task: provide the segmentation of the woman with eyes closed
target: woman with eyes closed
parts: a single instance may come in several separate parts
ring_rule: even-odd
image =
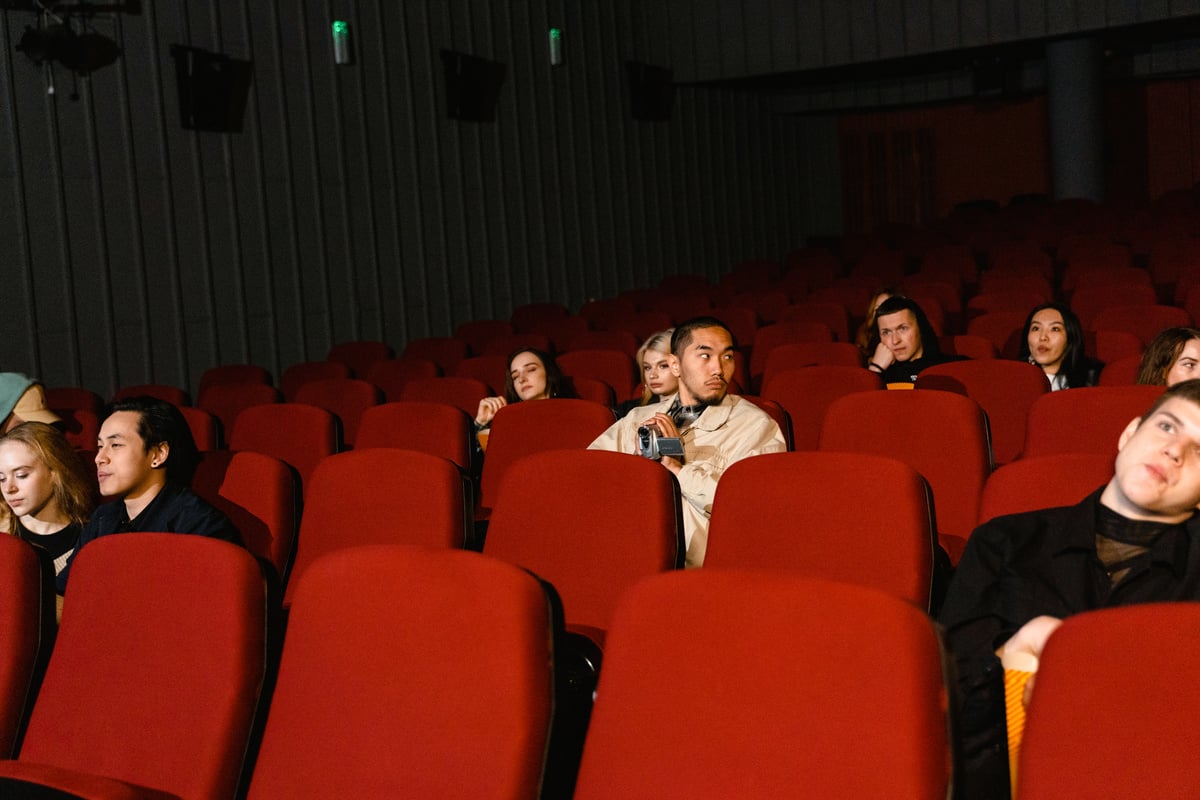
[[[670,343],[674,328],[653,333],[637,351],[636,360],[642,376],[642,393],[640,397],[631,399],[619,404],[616,409],[617,418],[622,418],[631,410],[657,402],[678,392],[678,379],[670,370]]]
[[[1026,318],[1019,358],[1040,367],[1046,375],[1051,391],[1095,385],[1102,363],[1085,356],[1083,330],[1078,318],[1064,303],[1045,303],[1034,308]]]
[[[1136,380],[1136,384],[1155,385],[1170,387],[1185,380],[1200,378],[1200,329],[1189,327],[1171,327],[1163,330],[1152,340],[1144,353]]]
[[[0,529],[17,536],[47,553],[54,565],[56,575],[60,573],[77,544],[80,533],[95,505],[94,491],[79,458],[62,433],[47,423],[27,422],[0,436],[0,493],[5,501],[0,506]]]
[[[522,348],[511,354],[508,359],[509,369],[504,396],[486,397],[481,400],[474,420],[477,432],[488,429],[496,413],[506,405],[523,401],[572,396],[561,371],[552,356],[533,348]]]

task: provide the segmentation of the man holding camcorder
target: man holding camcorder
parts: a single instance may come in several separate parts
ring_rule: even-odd
[[[682,496],[687,567],[703,565],[711,507],[718,481],[726,468],[745,457],[786,450],[785,440],[773,419],[752,403],[727,392],[734,370],[734,338],[725,325],[713,317],[700,317],[679,325],[671,338],[670,369],[679,379],[678,393],[652,405],[636,407],[593,442],[589,448],[637,454],[660,461],[679,481]]]

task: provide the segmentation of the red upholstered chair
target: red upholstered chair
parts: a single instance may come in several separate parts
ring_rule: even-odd
[[[826,324],[810,321],[793,321],[773,324],[759,328],[756,334],[754,347],[750,355],[749,369],[750,379],[753,387],[758,387],[762,380],[768,357],[774,348],[787,344],[803,342],[833,342],[833,335]]]
[[[922,609],[873,589],[780,573],[704,568],[650,577],[626,593],[611,630],[575,795],[580,800],[637,797],[729,798],[864,797],[945,797],[950,775],[941,656],[934,626]]]
[[[792,369],[816,365],[834,365],[860,368],[864,366],[861,353],[854,344],[845,342],[799,342],[778,345],[772,348],[767,356],[762,378],[764,389],[773,374]]]
[[[929,605],[935,535],[932,502],[927,484],[913,468],[895,459],[859,453],[799,452],[767,454],[737,462],[722,475],[713,504],[704,567],[784,569],[794,573],[871,586],[925,608]],[[865,475],[870,475],[872,502],[862,503]]]
[[[1020,313],[1023,319],[1032,308],[1051,299],[1037,292],[1025,289],[1007,289],[977,294],[967,300],[966,311],[969,319],[989,313],[1004,312]]]
[[[114,400],[120,400],[138,396],[148,396],[163,400],[178,407],[190,405],[190,399],[186,391],[176,386],[164,384],[143,384],[122,387],[114,393]]]
[[[628,399],[634,395],[634,389],[638,382],[638,368],[633,359],[625,354],[610,350],[576,350],[561,354],[556,360],[564,375],[575,377],[585,377],[603,381],[609,385],[621,400]]]
[[[487,449],[480,480],[480,514],[486,514],[497,502],[504,472],[518,459],[536,452],[560,449],[584,449],[615,421],[612,411],[606,407],[586,400],[555,398],[507,405],[498,412],[491,423]]]
[[[962,331],[964,316],[964,305],[959,285],[942,280],[933,280],[923,279],[918,276],[913,276],[902,283],[904,292],[928,313],[928,309],[934,307],[935,302],[944,314],[945,332],[953,333]]]
[[[588,321],[591,327],[598,330],[610,329],[606,322],[612,317],[620,317],[634,313],[638,310],[636,304],[628,298],[605,298],[586,302],[579,308],[579,315]]]
[[[267,590],[257,562],[245,548],[211,538],[179,534],[142,533],[99,538],[78,551],[73,564],[59,632],[17,760],[0,762],[0,778],[20,780],[87,797],[146,797],[227,798],[235,796],[266,671]],[[0,794],[7,796],[14,787],[0,785]]]
[[[65,408],[57,407],[50,405],[51,410],[60,418],[59,426],[71,446],[77,450],[95,450],[100,427],[98,413],[84,408]]]
[[[391,347],[382,341],[361,340],[340,343],[333,345],[327,354],[326,360],[344,363],[351,369],[351,377],[365,379],[373,365],[378,362],[388,360],[394,357],[394,353]]]
[[[950,390],[967,396],[977,401],[987,415],[994,459],[997,464],[1008,463],[1019,457],[1025,440],[1028,411],[1035,400],[1049,391],[1048,381],[1040,368],[1026,362],[995,359],[996,360],[949,362],[927,368],[918,375],[916,388]]]
[[[272,384],[270,373],[261,366],[249,364],[227,364],[207,368],[201,375],[197,389],[197,398],[203,395],[206,389],[213,384],[222,383],[256,383],[268,385]]]
[[[417,378],[431,378],[441,376],[442,372],[435,362],[428,359],[412,356],[406,356],[402,358],[378,362],[372,366],[367,376],[367,380],[379,387],[384,393],[386,399],[393,402],[399,400],[404,386],[408,381]]]
[[[189,406],[181,406],[179,409],[187,423],[197,446],[200,451],[205,451],[217,449],[221,446],[221,426],[215,415],[203,409]]]
[[[632,333],[638,341],[643,341],[655,332],[671,327],[671,319],[665,313],[652,311],[639,311],[627,316],[612,316],[603,323],[602,330],[626,330]]]
[[[231,449],[259,452],[276,457],[297,470],[303,485],[321,460],[342,449],[337,417],[324,409],[302,403],[282,403],[250,407],[240,414],[229,442]]]
[[[986,418],[977,402],[961,395],[939,391],[902,391],[858,392],[835,399],[827,410],[820,440],[820,450],[867,453],[895,458],[909,464],[927,480],[933,493],[940,542],[955,564],[977,519],[980,494],[992,465]]]
[[[419,358],[434,362],[442,375],[452,374],[457,363],[468,355],[466,343],[461,339],[454,337],[426,337],[409,341],[403,350],[402,359]]]
[[[733,334],[736,346],[747,350],[752,347],[758,328],[758,316],[753,310],[744,307],[732,306],[726,306],[712,310],[711,314],[722,322]]]
[[[68,409],[75,409],[86,410],[98,415],[102,410],[104,402],[100,395],[88,389],[80,387],[57,387],[45,389],[47,407],[56,411]]]
[[[591,330],[576,335],[569,340],[564,351],[583,350],[616,350],[634,358],[641,343],[632,333],[626,330]]]
[[[225,512],[238,529],[246,549],[273,567],[281,585],[286,581],[299,523],[301,494],[297,472],[280,459],[260,453],[246,451],[233,453],[224,468],[221,482],[215,496],[203,495],[205,499]]]
[[[793,450],[817,450],[826,409],[834,399],[855,392],[881,390],[882,384],[876,374],[861,367],[821,365],[789,370],[773,375],[764,385],[763,396],[779,403],[788,413],[792,428]]]
[[[998,348],[988,339],[979,335],[962,334],[938,337],[942,352],[946,354],[963,356],[973,359],[994,359],[998,357]]]
[[[430,547],[463,548],[470,514],[463,476],[454,463],[426,453],[388,448],[368,448],[327,457],[317,467],[306,490],[294,565],[284,600],[291,603],[297,581],[320,556],[344,548],[370,544],[412,544]]]
[[[695,317],[711,315],[713,306],[712,299],[705,293],[700,293],[693,291],[666,294],[659,297],[651,305],[650,310],[665,313],[671,318],[673,324],[678,324]]]
[[[1133,304],[1142,305],[1154,305],[1157,301],[1157,293],[1148,283],[1143,284],[1090,285],[1086,284],[1075,291],[1071,299],[1071,305],[1085,330],[1094,329],[1096,316],[1108,307]]]
[[[16,752],[20,734],[26,721],[54,639],[55,623],[55,594],[52,578],[53,571],[48,558],[42,558],[34,547],[15,536],[0,535],[0,583],[4,588],[4,602],[0,604],[0,757],[11,758]]]
[[[473,320],[460,324],[455,330],[453,336],[464,341],[467,345],[469,354],[479,355],[490,340],[512,335],[514,331],[511,322],[504,320],[487,319],[489,320]]]
[[[1134,385],[1085,387],[1050,393],[1036,400],[1030,408],[1023,457],[1027,458],[1060,453],[1081,452],[1115,456],[1119,437],[1130,421],[1146,412],[1164,390],[1161,386]]]
[[[307,382],[298,389],[295,396],[295,402],[304,403],[322,408],[336,415],[341,420],[344,441],[349,448],[355,445],[361,417],[366,410],[383,402],[384,398],[382,391],[376,386],[368,381],[348,378],[335,378]]]
[[[272,385],[256,383],[219,382],[210,384],[202,390],[198,397],[198,407],[210,413],[219,420],[221,427],[221,439],[227,443],[232,434],[238,417],[246,408],[267,404],[279,403],[283,401],[282,393]]]
[[[569,316],[561,319],[546,320],[538,324],[536,333],[546,336],[550,343],[550,350],[554,352],[563,352],[571,340],[589,330],[589,324],[587,320],[578,316]]]
[[[566,376],[565,380],[569,385],[575,398],[587,400],[611,408],[617,406],[617,398],[613,389],[605,381],[583,376]],[[635,391],[634,395],[641,396]]]
[[[335,361],[313,361],[293,364],[285,369],[281,377],[279,387],[282,392],[286,402],[294,402],[297,392],[302,385],[312,381],[338,378],[347,379],[352,377],[350,367],[343,363]]]
[[[1106,362],[1100,374],[1098,386],[1111,386],[1134,385],[1141,365],[1142,355],[1132,355],[1110,362]]]
[[[459,362],[454,371],[454,377],[466,377],[481,381],[486,384],[492,394],[504,394],[509,368],[509,360],[507,355],[497,354],[470,357],[466,358]]]
[[[1170,327],[1193,325],[1192,317],[1186,310],[1174,306],[1158,305],[1117,305],[1108,307],[1096,314],[1092,322],[1092,329],[1099,330],[1127,331],[1136,335],[1144,346],[1149,344],[1159,332]]]
[[[436,378],[415,378],[406,382],[401,391],[399,400],[406,401],[439,402],[451,405],[462,410],[474,420],[481,399],[491,395],[490,387],[478,379],[463,377],[438,377]]]
[[[791,301],[790,296],[780,288],[765,287],[760,289],[745,292],[732,296],[725,305],[746,308],[754,311],[759,319],[765,324],[773,324],[779,321],[780,316]]]
[[[491,339],[484,346],[480,355],[507,357],[516,350],[530,348],[548,352],[553,349],[549,336],[540,332],[524,332]],[[446,374],[454,374],[456,370],[452,369]]]
[[[1132,356],[1140,357],[1144,348],[1142,341],[1137,334],[1124,330],[1101,329],[1093,331],[1085,331],[1085,351],[1105,364],[1109,364],[1118,360]]]
[[[523,570],[476,553],[397,546],[373,546],[331,553],[299,576],[271,708],[249,790],[250,800],[271,800],[282,797],[413,797],[534,798],[539,794],[554,706],[554,608],[538,579]]]
[[[790,416],[786,409],[777,401],[759,396],[746,394],[740,396],[757,406],[761,410],[767,413],[777,424],[786,445],[786,450],[794,450],[793,428]]]
[[[684,551],[678,482],[659,464],[628,454],[580,449],[536,452],[513,463],[504,473],[490,519],[483,553],[525,567],[552,584],[562,599],[567,630],[585,635],[603,648],[604,636],[622,593],[643,577],[682,566]]]
[[[569,312],[563,304],[554,302],[540,302],[520,305],[515,308],[510,318],[514,329],[518,333],[536,331],[542,322],[559,319],[569,316]]]
[[[1115,455],[1092,453],[1064,453],[1020,459],[997,469],[988,478],[981,495],[979,518],[980,524],[998,516],[1060,506],[1074,505],[1108,481],[1113,476]]]
[[[1127,797],[1189,798],[1200,783],[1200,762],[1196,758],[1195,720],[1200,712],[1200,697],[1189,684],[1200,656],[1200,605],[1193,603],[1155,603],[1094,611],[1069,617],[1046,643],[1027,715],[1015,795],[1023,800],[1046,800]]]
[[[418,451],[449,460],[465,473],[471,473],[474,431],[472,417],[461,409],[444,403],[413,401],[399,401],[376,406],[365,411],[361,419],[357,444],[360,449],[385,447]]]
[[[987,313],[971,319],[967,322],[967,334],[983,337],[992,342],[1001,357],[1015,359],[1020,350],[1021,338],[1025,319],[1033,306],[1030,306],[1026,311],[1000,311]]]
[[[781,313],[780,322],[820,322],[825,324],[833,334],[835,340],[839,342],[850,342],[849,317],[847,310],[842,304],[833,302],[802,301],[788,306]]]

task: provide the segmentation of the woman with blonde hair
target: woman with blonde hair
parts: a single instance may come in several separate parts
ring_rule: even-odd
[[[635,398],[619,404],[616,410],[618,418],[624,417],[631,410],[657,402],[678,392],[678,379],[670,369],[671,343],[674,327],[651,334],[639,348],[636,355],[636,363],[641,375],[642,394],[640,398]]]
[[[95,506],[95,493],[78,456],[60,431],[48,424],[40,422],[25,422],[0,436],[0,498],[0,531],[16,536],[47,552],[54,565],[56,575],[61,572],[77,545],[81,530]]]

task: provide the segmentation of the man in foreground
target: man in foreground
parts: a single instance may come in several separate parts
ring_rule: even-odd
[[[676,393],[655,404],[635,408],[594,441],[589,448],[636,454],[641,453],[639,427],[653,427],[658,437],[681,439],[683,453],[679,456],[661,455],[660,462],[677,477],[681,487],[687,567],[703,565],[712,503],[718,481],[725,470],[734,463],[749,456],[786,450],[786,444],[775,420],[752,403],[727,392],[735,368],[733,336],[723,323],[713,317],[701,317],[680,324],[671,339],[670,369],[680,382]]]
[[[1010,797],[1001,658],[1008,653],[1038,657],[1063,617],[1086,611],[1145,602],[1200,600],[1200,522],[1195,513],[1200,500],[1200,380],[1190,380],[1169,388],[1143,417],[1131,421],[1120,437],[1113,479],[1077,505],[999,517],[974,531],[951,583],[939,617],[958,667],[960,752],[962,756],[962,796],[969,799]]]

